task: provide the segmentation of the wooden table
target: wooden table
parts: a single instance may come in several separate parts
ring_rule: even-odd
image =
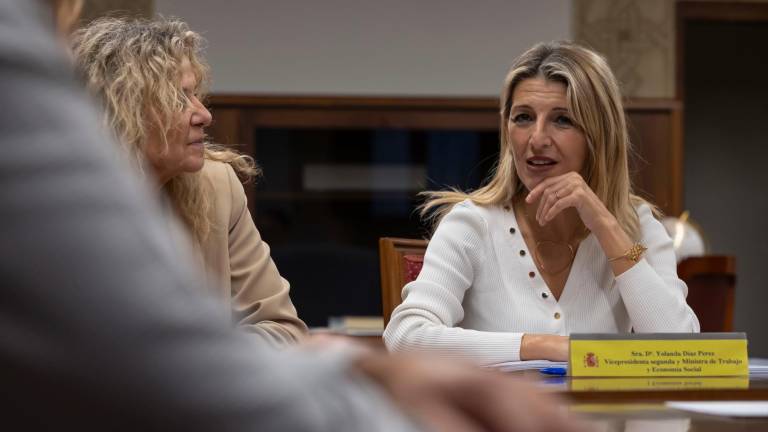
[[[508,373],[538,382],[544,389],[557,393],[567,400],[572,411],[582,416],[599,432],[726,432],[730,431],[751,432],[768,432],[768,418],[732,418],[699,414],[672,409],[663,405],[667,401],[699,401],[768,400],[768,378],[723,378],[578,378],[545,376],[535,370]],[[383,344],[380,337],[354,338],[358,341],[365,343],[375,349],[383,349]]]
[[[747,432],[768,431],[768,418],[732,418],[691,413],[668,408],[661,404],[635,404],[575,404],[571,406],[571,410],[579,414],[590,424],[594,426],[594,430],[602,432],[726,432],[732,431]]]
[[[667,401],[697,401],[768,400],[768,378],[644,378],[588,378],[548,377],[530,370],[510,373],[536,381],[544,388],[561,395],[569,401],[571,410],[582,415],[601,432],[634,432],[638,431],[671,432],[768,431],[768,418],[740,419],[691,413],[668,408],[663,403]]]
[[[654,402],[672,400],[768,400],[768,378],[726,377],[682,378],[590,378],[546,377],[535,371],[523,371],[521,375],[539,382],[546,388],[550,388],[574,402]]]

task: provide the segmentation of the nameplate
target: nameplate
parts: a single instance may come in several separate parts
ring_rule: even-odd
[[[654,334],[574,334],[570,335],[569,374],[575,377],[687,377],[722,376],[749,376],[746,333],[656,333]]]

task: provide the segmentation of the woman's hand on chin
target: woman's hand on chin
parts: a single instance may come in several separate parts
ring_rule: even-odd
[[[600,199],[585,182],[581,175],[575,172],[570,172],[562,175],[547,178],[532,189],[526,198],[526,203],[531,204],[539,201],[536,217],[537,222],[542,226],[551,221],[566,208],[575,208],[584,224],[591,232],[600,232],[608,225],[615,221],[615,217],[611,214]]]
[[[536,217],[537,222],[543,226],[564,210],[570,207],[574,208],[587,229],[595,235],[610,263],[614,275],[619,276],[634,265],[635,261],[624,259],[613,259],[625,255],[633,243],[616,219],[578,173],[572,172],[548,178],[539,183],[526,197],[526,203],[531,204],[539,201]]]
[[[569,338],[565,336],[542,334],[524,334],[521,342],[520,355],[520,360],[537,360],[568,361],[569,343]]]

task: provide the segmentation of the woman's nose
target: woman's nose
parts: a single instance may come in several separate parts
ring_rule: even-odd
[[[552,145],[552,139],[550,134],[545,123],[541,122],[537,122],[531,131],[531,134],[529,138],[529,144],[534,148],[540,148],[547,147]]]
[[[212,116],[209,110],[201,104],[195,109],[192,118],[193,125],[201,127],[207,127],[211,124],[212,120]]]

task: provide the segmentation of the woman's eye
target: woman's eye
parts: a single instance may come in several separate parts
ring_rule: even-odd
[[[194,90],[190,89],[183,89],[182,98],[182,103],[186,106],[194,104],[194,100],[198,99],[198,93]]]
[[[512,117],[512,119],[513,123],[517,124],[521,124],[526,123],[532,121],[532,117],[529,114],[525,113],[520,113]]]
[[[570,117],[564,115],[560,115],[555,118],[555,123],[560,126],[573,126],[573,122]]]

